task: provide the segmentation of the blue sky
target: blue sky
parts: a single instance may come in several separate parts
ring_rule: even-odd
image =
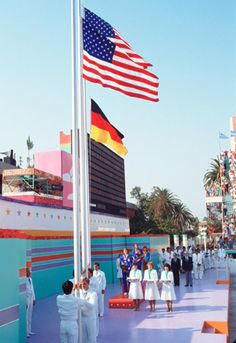
[[[172,0],[121,0],[117,1],[105,0],[85,0],[83,4],[112,24],[130,43],[137,52],[154,65],[152,69],[160,78],[159,103],[153,103],[129,97],[87,82],[87,97],[93,97],[113,123],[125,136],[125,143],[129,151],[125,161],[126,169],[127,198],[132,187],[138,185],[147,193],[154,186],[167,187],[179,197],[201,219],[205,213],[202,179],[211,159],[215,157],[219,150],[218,131],[229,133],[229,117],[236,114],[236,48],[235,44],[236,28],[236,1],[200,0],[196,1]],[[5,150],[11,147],[26,160],[26,139],[29,134],[35,143],[35,152],[58,149],[58,132],[62,129],[68,131],[71,126],[70,23],[70,0],[42,0],[38,1],[22,0],[0,1],[0,107],[1,129],[0,150]],[[222,147],[227,149],[228,141],[222,141]]]

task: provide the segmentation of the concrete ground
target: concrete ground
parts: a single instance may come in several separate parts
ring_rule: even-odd
[[[172,341],[186,343],[221,342],[225,342],[225,335],[201,334],[201,331],[204,320],[219,321],[224,321],[226,318],[228,302],[226,285],[216,285],[216,279],[222,278],[218,271],[210,270],[205,273],[203,280],[195,280],[193,287],[184,287],[184,275],[182,275],[180,287],[175,287],[177,299],[174,304],[174,313],[166,313],[166,304],[162,301],[158,301],[157,310],[155,313],[150,313],[147,302],[143,303],[139,312],[131,310],[111,309],[107,308],[108,298],[119,293],[119,286],[109,285],[106,296],[106,311],[104,317],[100,319],[100,333],[98,339],[98,343],[119,343],[126,342],[133,343],[168,342]],[[33,331],[37,334],[28,339],[28,342],[35,343],[56,343],[60,342],[59,335],[59,319],[56,306],[56,295],[39,301],[35,307],[33,317]],[[236,303],[236,296],[234,300]]]

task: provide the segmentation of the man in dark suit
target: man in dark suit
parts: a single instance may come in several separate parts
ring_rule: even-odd
[[[180,279],[179,274],[181,266],[180,261],[180,260],[177,255],[178,254],[174,253],[173,258],[171,260],[171,269],[173,273],[174,279],[174,284],[175,286],[179,286],[180,282]]]
[[[192,287],[193,281],[192,273],[193,267],[193,263],[192,258],[186,251],[182,259],[182,267],[185,273],[186,277],[186,283],[185,285],[186,287],[190,285],[190,287]]]

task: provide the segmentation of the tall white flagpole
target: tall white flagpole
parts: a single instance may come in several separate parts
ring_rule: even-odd
[[[80,207],[81,229],[81,238],[82,260],[82,268],[87,270],[89,260],[88,253],[90,250],[88,245],[89,227],[90,224],[89,219],[90,206],[89,201],[89,181],[88,158],[88,147],[87,124],[87,120],[85,98],[85,89],[84,80],[82,79],[83,57],[83,38],[82,23],[81,6],[81,2],[82,1],[78,0],[78,23],[77,27],[78,51],[78,88],[80,96],[79,111],[79,147],[80,155],[79,153],[80,161]]]
[[[71,0],[71,52],[72,58],[71,62],[72,80],[72,158],[73,180],[73,217],[74,251],[74,270],[75,284],[79,283],[78,282],[79,274],[81,269],[80,262],[80,234],[79,211],[79,192],[78,194],[79,186],[79,167],[78,163],[79,159],[78,152],[78,86],[78,76],[76,56],[76,5],[76,0]]]

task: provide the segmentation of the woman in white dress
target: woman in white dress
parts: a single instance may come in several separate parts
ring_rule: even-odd
[[[173,304],[173,300],[176,300],[176,297],[174,288],[173,283],[174,285],[174,280],[173,273],[169,264],[165,264],[163,269],[164,269],[161,274],[161,280],[160,280],[162,284],[161,299],[162,300],[166,301],[167,305],[167,312],[173,312],[173,307],[172,309]]]
[[[150,305],[150,310],[151,312],[155,312],[156,299],[157,301],[158,299],[159,301],[160,297],[159,291],[157,285],[158,281],[158,277],[157,272],[154,268],[153,264],[150,260],[147,265],[148,269],[144,271],[144,280],[146,284],[145,291],[145,300],[148,300]]]
[[[142,278],[142,274],[141,270],[138,269],[138,264],[135,262],[134,262],[131,270],[128,279],[130,283],[129,294],[129,298],[134,300],[134,309],[135,311],[139,310],[140,302],[141,299],[143,299],[143,293],[141,284]]]

